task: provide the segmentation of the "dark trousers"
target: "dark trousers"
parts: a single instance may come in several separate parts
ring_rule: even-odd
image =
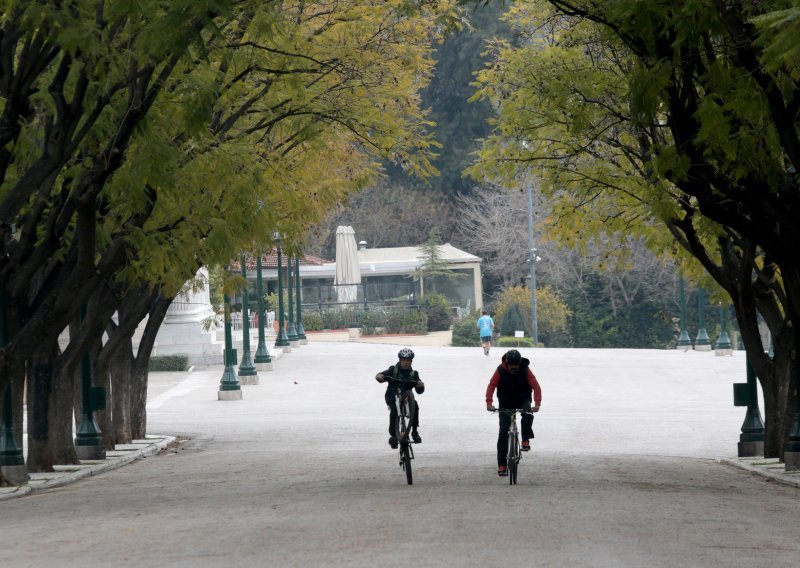
[[[508,439],[508,433],[511,423],[511,415],[504,412],[499,412],[499,430],[497,444],[497,458],[498,466],[507,466]],[[534,434],[532,429],[533,415],[529,414],[523,414],[521,420],[521,436],[522,440],[529,440],[534,438]],[[517,405],[505,405],[504,408],[522,408],[529,412],[531,407],[531,400],[526,400]]]
[[[393,391],[387,391],[385,398],[386,403],[390,410],[389,433],[393,438],[395,435],[395,429],[397,417],[397,410],[395,400],[395,395]],[[419,406],[415,399],[413,390],[408,390],[403,394],[407,394],[411,400],[411,405],[410,405],[412,414],[411,421],[411,426],[413,431],[417,430],[419,423]]]

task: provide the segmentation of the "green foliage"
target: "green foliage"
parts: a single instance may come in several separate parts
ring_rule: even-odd
[[[479,332],[477,325],[477,321],[480,315],[477,311],[473,311],[472,313],[464,317],[453,325],[452,338],[452,346],[464,346],[477,347],[481,345],[480,341]]]
[[[530,289],[526,287],[512,286],[504,290],[497,299],[495,317],[503,335],[513,334],[515,330],[523,330],[527,336],[532,336],[532,313]],[[573,308],[563,301],[560,295],[549,286],[545,286],[536,289],[537,313],[537,334],[540,341],[549,346],[548,339],[566,331],[569,319],[573,314]],[[514,320],[514,325],[522,326],[506,330],[504,322],[506,312],[513,306],[518,306],[521,316]]]
[[[305,331],[320,331],[325,328],[322,316],[318,311],[303,311],[302,318],[303,327]]]
[[[361,313],[361,333],[364,335],[374,335],[380,333],[387,323],[387,314],[384,310],[377,308],[371,308]]]
[[[436,287],[437,279],[442,278],[449,281],[455,281],[465,277],[464,273],[459,273],[448,268],[447,264],[442,258],[440,247],[442,243],[441,239],[441,235],[438,227],[433,227],[430,232],[428,239],[419,247],[422,261],[418,269],[413,272],[415,278],[423,279],[426,287],[430,288],[430,292],[436,293]]]
[[[427,316],[423,311],[414,310],[406,312],[395,311],[389,314],[386,323],[386,333],[392,333],[417,334],[422,335],[426,334],[428,329]]]
[[[531,337],[508,337],[504,336],[497,339],[497,347],[509,348],[514,347],[518,348],[523,347],[534,347],[533,338]]]
[[[355,308],[340,308],[338,309],[323,310],[321,313],[323,320],[323,329],[343,329],[355,326],[357,326],[357,320]]]
[[[428,331],[442,331],[450,329],[451,321],[451,312],[449,302],[445,296],[441,294],[426,294],[419,307],[427,314]]]
[[[176,355],[151,356],[149,363],[148,370],[154,372],[182,372],[188,370],[188,354],[174,354]]]
[[[271,292],[264,295],[265,312],[269,312],[271,311],[275,313],[277,319],[279,311],[279,297],[277,293]],[[284,309],[287,313],[283,314],[285,318],[288,318],[288,290],[284,289],[283,297],[284,305]]]
[[[514,336],[516,331],[524,331],[526,327],[530,328],[530,325],[526,325],[522,310],[518,303],[510,303],[505,311],[500,322],[500,326],[501,335],[506,336]]]

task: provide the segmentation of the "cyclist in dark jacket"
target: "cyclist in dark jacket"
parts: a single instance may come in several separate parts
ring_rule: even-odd
[[[411,367],[414,354],[410,348],[402,348],[398,354],[398,364],[391,366],[386,370],[377,374],[375,378],[379,383],[388,382],[385,394],[385,399],[390,411],[389,434],[390,432],[389,444],[393,449],[397,448],[398,442],[395,436],[395,426],[397,418],[397,410],[395,404],[395,388],[399,379],[415,381],[413,387],[419,395],[424,392],[424,384],[419,378],[419,374]],[[403,383],[403,387],[409,394],[414,409],[413,414],[411,435],[414,443],[421,443],[421,438],[418,432],[419,418],[419,406],[409,383]]]
[[[497,368],[491,378],[485,396],[487,410],[494,411],[493,398],[496,389],[500,409],[524,409],[529,412],[538,412],[541,404],[541,391],[539,383],[529,368],[530,362],[528,358],[523,358],[518,351],[512,349],[503,355],[501,363]],[[511,421],[511,415],[500,412],[499,417],[499,430],[497,448],[498,476],[507,476],[507,465],[506,461],[508,446],[508,433]],[[523,414],[521,420],[521,434],[523,439],[521,450],[530,451],[530,441],[534,436],[532,428],[533,416],[529,414]],[[531,400],[533,394],[534,407],[531,407]]]

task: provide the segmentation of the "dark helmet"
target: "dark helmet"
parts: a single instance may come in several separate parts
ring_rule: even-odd
[[[405,358],[412,359],[413,361],[414,356],[414,352],[409,348],[404,348],[400,350],[398,354],[398,358]]]
[[[517,365],[521,364],[522,357],[518,350],[513,349],[508,351],[505,355],[505,363],[512,365]]]

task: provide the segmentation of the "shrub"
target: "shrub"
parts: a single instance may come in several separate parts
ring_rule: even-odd
[[[409,312],[394,311],[388,315],[385,326],[388,333],[426,334],[428,329],[427,314],[422,311],[407,311]]]
[[[524,319],[520,305],[516,303],[512,303],[508,308],[503,316],[500,326],[501,334],[504,336],[513,336],[516,331],[524,331],[530,328],[530,325],[526,328]]]
[[[529,337],[521,337],[506,336],[498,338],[497,343],[497,347],[517,347],[515,348],[524,347],[534,347],[533,339]]]
[[[353,308],[344,308],[342,309],[336,309],[326,310],[322,312],[323,322],[323,329],[343,329],[351,326],[356,322],[355,311]]]
[[[149,361],[148,370],[153,372],[170,371],[177,371],[179,372],[188,370],[188,354],[176,354],[174,355],[152,356]]]
[[[304,311],[302,314],[302,319],[303,327],[305,331],[321,331],[323,328],[323,318],[321,314],[317,311],[307,312]]]
[[[362,325],[361,333],[364,335],[374,335],[378,333],[378,329],[386,326],[387,319],[387,315],[385,311],[381,309],[371,309],[363,312],[361,316],[361,327]]]
[[[464,317],[453,325],[452,346],[463,346],[476,347],[480,346],[480,339],[477,324],[477,320],[480,316],[479,312],[475,311]]]
[[[404,321],[403,333],[415,334],[419,334],[423,335],[427,333],[428,327],[428,320],[426,312],[421,311],[409,311]]]
[[[452,324],[450,303],[444,295],[435,293],[433,294],[427,294],[421,302],[421,309],[427,314],[428,320],[428,331],[444,331],[450,329],[450,325]]]

